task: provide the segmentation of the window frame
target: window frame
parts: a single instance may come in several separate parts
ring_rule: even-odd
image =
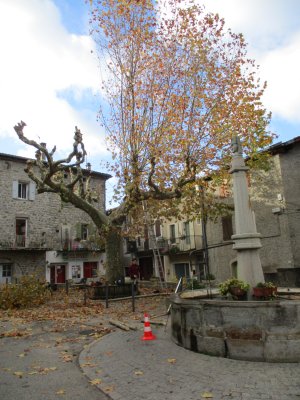
[[[12,264],[1,264],[2,268],[2,278],[11,278],[12,276]]]
[[[29,184],[26,182],[18,181],[18,195],[17,193],[18,199],[20,199],[27,200],[29,197]]]

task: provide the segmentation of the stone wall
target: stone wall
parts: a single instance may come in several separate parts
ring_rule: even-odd
[[[35,194],[34,200],[13,199],[12,192],[13,181],[31,182],[24,170],[25,166],[25,161],[8,161],[0,159],[0,184],[1,192],[0,213],[1,217],[0,244],[13,244],[15,239],[15,221],[18,217],[27,219],[28,223],[28,230],[27,234],[29,247],[40,247],[44,242],[46,247],[55,247],[59,245],[61,241],[61,226],[70,224],[81,223],[88,224],[92,222],[90,218],[87,214],[71,205],[62,203],[59,196],[51,193]],[[104,210],[105,194],[105,179],[92,179],[91,186],[96,187],[100,194],[99,209]]]
[[[0,154],[0,190],[1,194],[0,211],[1,220],[0,241],[0,263],[8,263],[13,265],[12,273],[14,278],[20,276],[22,268],[30,273],[38,270],[41,276],[45,277],[45,253],[47,249],[61,250],[63,242],[62,238],[63,234],[62,226],[68,226],[70,229],[70,240],[76,238],[76,226],[79,224],[85,224],[90,225],[92,230],[93,223],[89,216],[84,212],[76,208],[70,204],[63,203],[57,194],[49,193],[37,194],[36,191],[33,197],[26,199],[13,198],[13,182],[16,181],[32,185],[33,183],[24,171],[26,164],[26,159],[18,157]],[[99,194],[98,203],[95,203],[100,210],[105,210],[105,181],[108,176],[104,174],[96,173],[92,172],[90,187]],[[26,244],[24,249],[18,248],[16,241],[16,218],[26,219],[27,223]],[[17,266],[23,266],[21,269]]]
[[[14,282],[18,281],[21,276],[26,275],[34,275],[41,279],[45,279],[46,263],[46,252],[42,250],[32,250],[28,251],[24,250],[20,250],[16,251],[0,251],[0,263],[12,264],[12,274],[13,278],[12,281]]]
[[[193,351],[210,355],[242,360],[276,362],[300,362],[300,301],[277,300],[273,301],[239,301],[215,300],[201,300],[197,299],[191,300],[182,299],[176,294],[171,297],[171,329],[172,339],[179,345]]]
[[[299,244],[300,238],[300,149],[300,143],[296,142],[289,146],[284,146],[271,157],[268,171],[252,170],[249,180],[249,187],[251,206],[255,214],[257,230],[262,236],[260,254],[263,270],[267,279],[272,280],[282,286],[297,286],[300,281],[300,248]],[[230,266],[235,262],[236,254],[230,245],[209,249],[210,269],[217,277],[219,281],[226,279],[232,274]],[[221,219],[208,222],[207,231],[209,245],[226,243],[223,240]],[[234,231],[234,215],[233,217],[233,233]],[[225,201],[230,202],[230,198],[225,199]]]

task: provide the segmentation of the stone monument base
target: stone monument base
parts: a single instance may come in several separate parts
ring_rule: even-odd
[[[240,360],[275,362],[300,362],[300,300],[244,301],[231,301],[220,299],[182,299],[178,293],[171,296],[171,326],[172,338],[178,345],[193,351],[210,355]]]

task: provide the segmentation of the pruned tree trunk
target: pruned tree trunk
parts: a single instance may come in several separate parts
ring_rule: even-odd
[[[122,248],[123,240],[122,242],[121,229],[118,227],[109,227],[106,237],[106,256],[107,260],[106,267],[106,278],[110,283],[114,282],[124,276],[123,250]]]

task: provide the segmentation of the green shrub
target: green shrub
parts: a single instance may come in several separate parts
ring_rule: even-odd
[[[276,285],[272,282],[260,282],[258,283],[257,283],[255,287],[260,288],[276,288]]]
[[[250,285],[248,283],[238,279],[234,277],[232,277],[223,282],[222,281],[219,285],[219,291],[222,295],[226,295],[230,290],[231,287],[238,287],[246,291],[250,288]]]
[[[0,289],[0,308],[3,309],[24,308],[33,306],[37,306],[41,304],[45,303],[49,296],[49,292],[46,287],[45,282],[40,281],[37,277],[30,275],[21,278],[18,284],[13,284],[3,285]]]

